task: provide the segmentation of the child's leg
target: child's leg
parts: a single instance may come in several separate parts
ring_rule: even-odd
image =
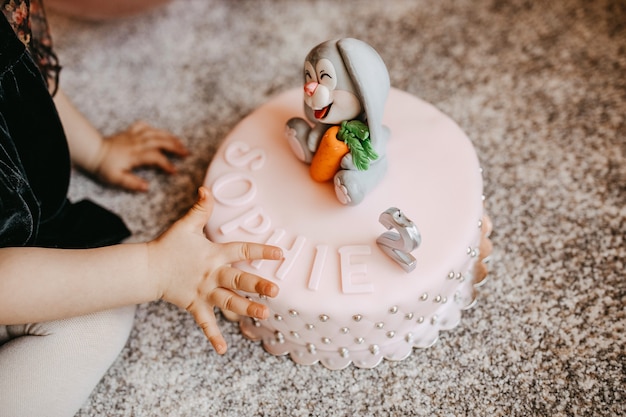
[[[116,358],[127,341],[134,320],[135,306],[122,308],[54,322],[15,326],[0,326],[0,415],[15,416],[73,416],[87,399],[93,389]]]

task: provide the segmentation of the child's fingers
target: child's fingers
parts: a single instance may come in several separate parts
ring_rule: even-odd
[[[196,202],[181,220],[189,225],[193,229],[202,231],[209,219],[213,209],[213,199],[209,191],[206,187],[202,186],[198,188],[198,198]]]
[[[189,152],[180,139],[168,131],[156,128],[144,122],[140,121],[135,123],[129,128],[129,132],[142,140],[143,146],[150,148],[159,149],[180,156],[187,156]]]
[[[231,242],[223,245],[224,251],[225,263],[233,263],[246,260],[266,259],[271,260],[281,260],[283,255],[280,248],[273,246],[249,242]]]
[[[172,174],[176,172],[176,168],[174,164],[167,158],[167,156],[155,149],[138,154],[137,160],[133,162],[134,167],[149,166],[158,168],[167,173]]]
[[[231,267],[224,267],[219,270],[218,277],[218,286],[223,288],[244,291],[242,292],[254,293],[271,297],[275,297],[278,293],[279,287],[272,282],[250,273],[244,272],[238,269]]]
[[[268,307],[259,303],[253,302],[229,290],[222,288],[218,288],[211,292],[208,302],[224,310],[228,310],[240,315],[244,315],[260,319],[265,319],[269,316],[269,311]]]
[[[212,345],[218,354],[222,355],[223,354],[227,351],[227,345],[220,331],[217,335],[209,337],[209,340]]]
[[[191,309],[190,312],[199,326],[218,354],[222,354],[226,352],[227,346],[219,328],[212,308],[207,310],[206,306],[202,306],[198,309]]]
[[[134,191],[146,191],[149,189],[149,185],[147,181],[140,177],[130,172],[124,172],[115,179],[111,179],[111,182],[118,186],[127,190]]]
[[[187,156],[189,152],[182,142],[176,137],[166,132],[160,131],[153,131],[149,139],[145,144],[148,148],[166,152],[182,157]]]
[[[140,120],[135,122],[130,126],[128,130],[132,133],[135,134],[139,134],[145,130],[150,128],[150,125],[145,122]]]

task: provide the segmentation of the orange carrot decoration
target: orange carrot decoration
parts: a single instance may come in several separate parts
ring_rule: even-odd
[[[372,147],[367,125],[357,120],[352,121],[343,121],[340,126],[331,126],[324,134],[317,150],[313,157],[310,167],[310,175],[315,181],[324,182],[332,179],[340,167],[342,158],[350,151],[354,164],[358,170],[365,170],[369,169],[369,163],[379,157]]]
[[[337,134],[341,126],[336,125],[327,129],[322,138],[310,165],[310,176],[316,181],[321,182],[325,182],[332,179],[336,172],[339,170],[342,158],[350,151],[347,144],[337,138]]]

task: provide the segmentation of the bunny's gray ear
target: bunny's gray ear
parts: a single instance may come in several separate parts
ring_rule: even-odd
[[[386,66],[378,53],[368,44],[355,38],[345,38],[337,41],[337,47],[364,107],[373,147],[378,150],[378,142],[383,134],[382,119],[385,105],[390,87],[389,75]]]

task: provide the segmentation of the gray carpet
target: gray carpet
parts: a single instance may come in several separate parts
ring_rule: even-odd
[[[139,306],[135,326],[126,348],[85,404],[78,416],[366,416],[626,416],[626,244],[626,3],[619,0],[504,1],[488,0],[398,1],[176,0],[165,7],[136,18],[97,24],[50,16],[58,52],[63,64],[62,87],[94,124],[106,134],[121,130],[138,118],[178,133],[192,151],[190,158],[177,162],[180,172],[172,178],[145,170],[153,188],[149,194],[137,195],[101,187],[79,173],[72,174],[71,197],[90,196],[125,217],[137,241],[153,238],[189,208],[220,140],[247,114],[278,92],[300,85],[300,65],[308,49],[322,40],[344,36],[360,37],[378,49],[389,67],[393,85],[428,100],[456,120],[474,142],[485,171],[486,203],[494,224],[490,281],[481,289],[477,306],[464,314],[460,328],[442,334],[437,344],[400,362],[385,362],[373,370],[330,371],[321,366],[298,366],[285,357],[271,357],[257,344],[244,339],[232,323],[221,321],[230,350],[223,358],[215,354],[189,315],[162,302]]]

